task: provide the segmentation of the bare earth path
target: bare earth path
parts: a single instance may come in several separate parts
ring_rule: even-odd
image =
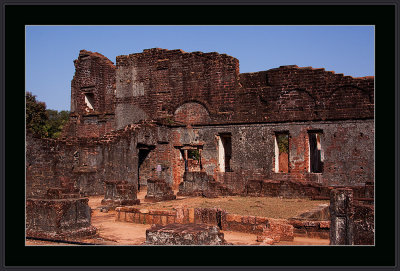
[[[101,201],[103,197],[90,197],[89,204],[93,210],[92,224],[99,229],[100,235],[102,238],[116,241],[115,245],[141,245],[145,240],[145,231],[152,225],[145,225],[127,222],[121,222],[115,221],[115,211],[110,210],[108,213],[103,213],[96,209],[97,207],[101,206]],[[173,206],[197,206],[202,200],[204,204],[204,199],[200,198],[195,198],[179,199],[176,201],[169,201],[153,204],[147,203],[143,201],[146,191],[140,191],[137,196],[141,201],[140,207],[147,208],[152,208],[169,209]],[[257,237],[255,234],[227,231],[222,231],[227,242],[237,245],[260,245],[260,243],[256,241]],[[325,239],[321,239],[300,237],[295,237],[293,242],[283,241],[274,245],[286,245],[290,246],[297,245],[329,245],[329,240]],[[297,210],[291,210],[281,214],[279,217],[291,215],[294,213],[305,211],[317,205],[322,203],[318,201],[310,202],[303,204]],[[226,197],[228,198],[206,199],[210,202],[222,199],[222,202],[229,202],[228,200],[233,197]],[[266,202],[266,198],[250,198],[254,201]],[[294,200],[287,201],[285,202],[295,203],[299,203]],[[303,203],[307,201],[301,200]]]
[[[140,207],[151,209],[170,209],[177,206],[198,207],[227,207],[229,212],[238,214],[252,210],[251,214],[258,215],[267,213],[274,216],[263,215],[268,217],[283,218],[287,218],[308,210],[315,206],[325,202],[301,200],[289,200],[269,198],[252,198],[230,197],[223,197],[214,199],[194,198],[178,198],[178,200],[155,203],[147,203],[143,201],[147,191],[140,191],[137,196],[141,201]],[[89,205],[92,210],[92,223],[98,230],[99,236],[98,240],[101,240],[101,244],[108,245],[121,245],[125,246],[134,245],[142,245],[145,241],[145,231],[152,226],[127,222],[123,222],[115,221],[115,211],[101,212],[99,208],[101,205],[102,196],[93,196],[89,198]],[[256,240],[257,236],[255,234],[227,231],[222,231],[227,242],[237,245],[261,245]],[[325,239],[320,239],[300,237],[295,237],[293,241],[283,241],[274,245],[283,245],[287,246],[300,245],[329,245],[329,240]],[[40,241],[27,240],[26,245],[67,245]],[[93,243],[93,239],[86,239],[81,241]],[[268,213],[268,209],[273,210]]]

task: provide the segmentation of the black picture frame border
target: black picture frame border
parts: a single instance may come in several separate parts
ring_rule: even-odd
[[[31,1],[4,1],[2,7],[2,29],[1,118],[1,200],[1,242],[2,248],[1,267],[7,269],[60,269],[97,269],[144,269],[148,270],[165,269],[261,269],[297,270],[369,269],[398,269],[399,235],[399,202],[398,169],[393,165],[383,165],[378,158],[383,157],[399,165],[399,109],[398,80],[399,62],[398,45],[399,1],[353,1],[349,2],[315,1],[293,1],[281,2],[263,1],[220,1],[216,2],[160,1],[145,2],[123,1],[116,2],[90,1],[81,2]],[[286,21],[292,24],[313,25],[354,23],[365,24],[372,22],[376,27],[376,169],[385,168],[385,174],[375,176],[385,180],[385,184],[376,183],[376,247],[281,247],[277,246],[260,248],[256,247],[127,247],[26,247],[20,235],[25,226],[24,218],[21,214],[24,210],[24,175],[25,166],[24,157],[24,100],[24,52],[25,40],[20,31],[23,25],[40,24],[141,24],[204,24],[271,24],[281,24]],[[384,143],[394,140],[395,150],[385,147]],[[242,18],[251,11],[250,20]],[[166,14],[156,17],[161,12]]]

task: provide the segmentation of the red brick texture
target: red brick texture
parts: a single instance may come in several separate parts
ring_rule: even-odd
[[[232,194],[296,196],[323,196],[326,188],[318,187],[345,186],[360,187],[360,197],[373,197],[374,167],[374,77],[354,78],[319,69],[285,66],[261,72],[239,74],[239,60],[225,54],[196,52],[188,53],[181,50],[169,50],[154,48],[139,53],[117,57],[115,65],[101,54],[82,50],[75,62],[75,74],[71,84],[71,116],[60,140],[36,143],[28,147],[29,161],[33,161],[27,168],[27,183],[29,193],[43,194],[47,190],[40,188],[48,182],[70,182],[84,194],[105,194],[104,182],[113,180],[126,181],[136,186],[145,185],[148,178],[159,178],[165,180],[166,184],[174,189],[178,189],[185,176],[185,158],[180,154],[183,149],[197,149],[200,154],[199,161],[187,160],[188,172],[201,172],[209,177],[208,191],[220,194]],[[276,172],[275,135],[282,132],[287,133],[289,139],[287,167],[280,166],[286,172]],[[322,172],[311,172],[311,160],[315,153],[310,153],[310,132],[321,133],[320,152]],[[219,141],[222,135],[230,135],[229,155],[224,152]],[[141,148],[147,148],[149,152],[140,165],[139,158]],[[229,159],[230,167],[225,173],[220,164]],[[256,189],[257,184],[250,181],[263,181],[262,189]],[[39,144],[50,144],[51,149]],[[367,190],[365,183],[371,184]]]
[[[98,137],[113,129],[114,113],[115,87],[115,66],[111,61],[99,53],[95,53],[81,49],[78,59],[74,60],[75,68],[75,74],[71,84],[71,116],[70,121],[64,131],[63,136],[92,137]],[[91,103],[92,109],[88,107],[87,102],[85,102],[85,96],[91,97]]]

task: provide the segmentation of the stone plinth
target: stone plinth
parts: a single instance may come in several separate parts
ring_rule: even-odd
[[[88,198],[84,198],[69,198],[47,199],[26,199],[26,236],[29,237],[59,239],[64,239],[90,236],[96,234],[96,228],[91,225],[91,210],[88,204]]]
[[[156,225],[146,231],[146,244],[151,245],[228,245],[224,238],[224,234],[220,232],[217,226],[210,226],[202,224],[177,224],[169,224],[165,226]]]
[[[105,197],[102,201],[101,204],[109,206],[138,205],[140,201],[137,197],[137,189],[135,185],[131,184],[126,181],[105,181],[106,188],[105,191]]]
[[[158,179],[148,179],[147,182],[147,194],[145,197],[145,201],[151,202],[155,202],[168,200],[172,200],[176,199],[176,197],[173,192],[171,187],[164,181],[166,180]]]
[[[209,175],[205,172],[185,172],[183,178],[183,182],[180,183],[179,187],[178,196],[197,196],[216,197],[217,195],[216,191],[217,185],[213,177]]]

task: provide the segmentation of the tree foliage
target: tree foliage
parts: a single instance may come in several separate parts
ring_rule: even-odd
[[[289,138],[287,134],[279,134],[275,137],[277,137],[277,141],[280,155],[282,153],[289,153]]]
[[[48,118],[46,111],[46,103],[42,102],[36,100],[36,96],[29,92],[26,92],[26,129],[31,132],[35,135],[41,137],[45,137],[46,133],[45,129],[45,125]]]
[[[198,149],[191,149],[193,150],[188,150],[188,159],[191,159],[195,160],[200,161],[200,153]]]
[[[63,127],[67,122],[69,118],[69,111],[64,111],[64,110],[59,112],[56,110],[47,109],[46,111],[48,118],[45,125],[46,135],[46,137],[53,138],[58,138],[61,134]]]
[[[69,111],[62,111],[58,112],[57,110],[46,109],[45,103],[36,100],[36,96],[29,92],[26,92],[26,128],[35,135],[44,138],[58,138],[60,135],[63,127],[67,122],[69,118]]]

